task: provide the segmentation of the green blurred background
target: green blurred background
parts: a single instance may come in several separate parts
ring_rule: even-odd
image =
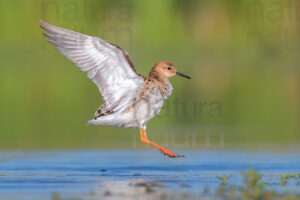
[[[52,24],[99,37],[117,44],[128,51],[139,73],[146,75],[151,67],[159,60],[171,60],[180,72],[193,76],[191,80],[176,77],[171,80],[174,88],[173,94],[165,105],[160,115],[152,120],[148,125],[148,136],[157,143],[174,148],[229,148],[233,147],[246,148],[282,147],[286,148],[297,147],[300,140],[300,73],[299,69],[300,57],[300,1],[283,1],[267,0],[263,1],[205,0],[153,0],[149,1],[133,0],[73,0],[27,0],[0,1],[0,58],[1,62],[0,73],[0,149],[55,148],[146,148],[139,142],[137,129],[97,126],[86,126],[86,122],[93,117],[102,100],[97,88],[75,65],[52,47],[41,34],[38,20],[42,19]]]

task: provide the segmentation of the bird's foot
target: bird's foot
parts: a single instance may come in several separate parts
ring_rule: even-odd
[[[164,153],[163,154],[172,158],[185,157],[185,156],[177,154],[176,154],[172,152],[167,149],[163,148],[158,149],[162,152],[160,153]]]
[[[154,147],[160,150],[163,154],[172,158],[184,157],[186,156],[176,154],[172,152],[167,149],[160,146],[154,143],[153,143],[147,138],[146,131],[141,128],[140,127],[140,131],[141,141]]]

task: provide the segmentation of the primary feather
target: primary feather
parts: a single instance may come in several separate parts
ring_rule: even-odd
[[[128,53],[119,47],[103,40],[97,37],[93,37],[73,31],[58,27],[47,23],[41,20],[41,28],[42,28],[49,33],[42,33],[49,38],[49,42],[59,51],[78,66],[83,71],[87,72],[88,77],[97,85],[105,103],[102,107],[103,112],[113,112],[119,109],[130,100],[126,97],[129,93],[134,93],[144,86],[144,82],[141,76],[136,71],[129,57]]]

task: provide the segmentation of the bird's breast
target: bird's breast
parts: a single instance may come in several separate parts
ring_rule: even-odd
[[[162,98],[165,100],[171,95],[173,88],[169,81],[168,82],[159,86],[158,89],[160,93]]]

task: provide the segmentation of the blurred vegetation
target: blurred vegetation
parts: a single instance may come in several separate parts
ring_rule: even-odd
[[[99,37],[118,44],[129,52],[138,72],[145,76],[156,61],[163,60],[171,60],[180,72],[193,76],[191,81],[177,77],[171,80],[175,90],[159,116],[152,120],[148,127],[148,136],[158,143],[164,142],[163,133],[174,130],[169,136],[175,137],[177,142],[186,141],[186,134],[191,129],[199,141],[207,140],[207,129],[202,127],[216,126],[221,127],[224,146],[231,144],[296,144],[300,141],[300,82],[299,59],[300,45],[299,28],[300,14],[298,8],[300,1],[281,1],[267,0],[263,1],[203,0],[163,0],[140,1],[134,0],[31,0],[0,1],[0,56],[1,60],[0,77],[0,90],[1,94],[0,105],[0,148],[112,148],[123,147],[132,148],[132,139],[137,136],[138,130],[113,127],[86,126],[86,121],[93,118],[93,114],[103,101],[95,85],[72,63],[47,43],[39,26],[39,20],[43,19],[52,24]],[[187,148],[200,147],[190,143]],[[211,137],[220,135],[212,132]]]
[[[253,169],[251,169],[248,171],[242,172],[243,177],[243,181],[240,185],[228,184],[227,181],[228,177],[224,175],[221,177],[216,177],[222,181],[217,189],[217,195],[222,199],[250,200],[285,200],[289,199],[294,200],[299,199],[299,194],[286,190],[284,192],[276,190],[270,190],[268,186],[278,184],[269,180],[270,181],[266,181],[266,178],[261,174]],[[296,174],[295,176],[296,179]]]

